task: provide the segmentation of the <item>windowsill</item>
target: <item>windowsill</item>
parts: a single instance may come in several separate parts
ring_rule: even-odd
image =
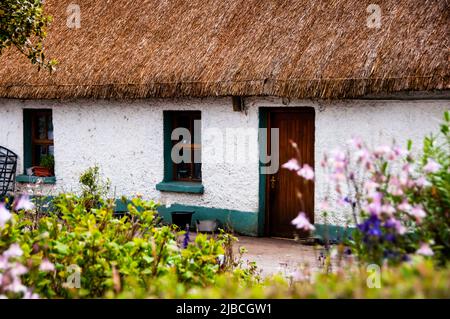
[[[156,189],[160,191],[173,192],[189,193],[202,194],[204,193],[204,186],[199,182],[192,182],[174,181],[164,182],[164,181],[157,184],[156,185]]]
[[[43,177],[24,175],[17,175],[16,178],[16,182],[22,183],[35,184],[37,183],[39,179],[42,180],[43,184],[56,184],[56,178],[55,176],[47,177]]]

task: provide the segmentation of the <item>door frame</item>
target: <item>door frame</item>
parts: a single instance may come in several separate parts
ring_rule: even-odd
[[[267,140],[260,139],[259,147],[261,152],[265,151],[267,155],[270,148],[271,139],[270,132],[271,125],[270,120],[273,113],[291,112],[306,113],[314,113],[314,142],[313,140],[314,151],[313,155],[314,161],[313,169],[315,170],[315,116],[316,112],[314,107],[306,106],[300,106],[296,107],[259,107],[259,128],[267,129],[267,135],[266,133]],[[259,165],[259,205],[258,228],[258,232],[260,236],[270,236],[270,214],[269,210],[270,206],[269,204],[270,200],[269,195],[269,180],[265,174],[261,174],[261,167],[264,166],[260,160]],[[313,216],[314,218],[315,195],[315,188],[314,186],[313,199]],[[283,163],[279,163],[279,168],[280,170]],[[313,217],[312,223],[314,223],[314,219]]]

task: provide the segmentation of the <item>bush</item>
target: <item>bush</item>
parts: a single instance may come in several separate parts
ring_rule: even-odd
[[[222,234],[216,239],[198,235],[193,242],[179,243],[178,238],[184,234],[169,226],[160,226],[156,202],[135,198],[130,201],[127,213],[122,218],[115,215],[112,201],[103,199],[98,193],[98,187],[91,184],[98,180],[96,171],[90,171],[80,181],[92,186],[92,193],[84,189],[81,197],[71,194],[61,194],[53,200],[54,210],[45,213],[37,212],[27,197],[22,197],[14,202],[10,211],[0,204],[0,220],[4,221],[0,226],[0,254],[14,244],[23,251],[16,261],[29,267],[22,277],[22,281],[42,297],[57,298],[103,297],[107,294],[118,294],[137,289],[148,290],[159,277],[171,276],[187,288],[198,286],[202,287],[213,284],[217,275],[225,271],[234,272],[233,268],[223,263],[223,257],[233,238],[226,234]],[[251,277],[249,270],[242,269],[237,273],[240,278]]]

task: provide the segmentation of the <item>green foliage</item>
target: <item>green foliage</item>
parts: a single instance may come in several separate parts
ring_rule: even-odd
[[[132,291],[148,291],[160,277],[172,277],[187,289],[194,286],[203,287],[214,284],[217,275],[227,272],[232,273],[240,262],[230,261],[225,265],[223,261],[225,252],[232,250],[232,243],[237,239],[227,234],[221,234],[216,239],[200,234],[183,249],[178,239],[184,234],[169,226],[162,226],[156,209],[158,205],[152,201],[146,201],[139,197],[128,201],[127,211],[122,217],[114,213],[114,202],[101,197],[109,188],[109,184],[102,181],[98,167],[94,167],[87,170],[80,178],[82,189],[81,197],[74,194],[62,194],[53,199],[51,211],[43,212],[20,209],[16,212],[12,212],[10,220],[0,229],[0,255],[13,244],[19,244],[23,254],[19,261],[27,265],[28,270],[22,279],[24,284],[32,289],[42,297],[55,298],[89,298],[128,293]],[[250,280],[253,276],[254,268],[240,269],[235,275],[242,280]],[[50,262],[56,268],[52,271],[39,269],[44,261]],[[74,287],[73,276],[76,270],[80,271],[79,281],[80,287]],[[18,202],[28,200],[22,198],[13,203],[12,207],[19,207]],[[1,206],[4,216],[10,215]]]
[[[54,168],[55,164],[54,160],[54,156],[49,154],[42,157],[40,162],[40,166],[47,168],[52,172],[54,172]]]
[[[100,171],[98,166],[94,166],[89,168],[80,176],[79,181],[81,187],[82,193],[81,197],[87,210],[91,210],[90,209],[106,203],[104,199],[108,194],[110,190],[110,179],[103,180],[100,175]]]
[[[46,28],[51,21],[51,17],[45,15],[42,0],[2,0],[0,3],[0,54],[2,54],[3,50],[11,46],[15,46],[18,50],[30,60],[32,64],[36,64],[39,69],[43,67],[52,70],[57,63],[54,59],[47,61],[43,49],[43,40],[46,36]]]
[[[422,204],[427,212],[427,214],[421,227],[417,229],[421,236],[433,242],[433,249],[436,253],[436,257],[443,263],[450,259],[450,131],[450,117],[449,112],[445,112],[444,116],[444,120],[440,127],[440,135],[432,135],[424,139],[423,150],[423,154],[420,163],[422,169],[431,160],[435,161],[439,168],[434,172],[427,173],[427,179],[429,186],[422,192],[413,192],[408,194],[410,198],[414,201]]]
[[[450,269],[436,269],[431,260],[419,259],[413,262],[395,267],[388,266],[381,268],[379,286],[368,287],[368,278],[374,274],[366,268],[362,267],[338,271],[333,273],[320,273],[311,280],[298,281],[291,284],[285,279],[279,276],[271,276],[262,281],[248,280],[243,284],[242,280],[232,273],[224,273],[216,276],[214,284],[203,287],[196,286],[188,287],[178,280],[176,276],[169,275],[158,278],[147,290],[138,289],[125,291],[117,295],[110,294],[106,297],[129,298],[211,298],[215,299],[252,298],[276,299],[299,298],[303,299],[324,298],[415,298],[450,298],[449,283]]]

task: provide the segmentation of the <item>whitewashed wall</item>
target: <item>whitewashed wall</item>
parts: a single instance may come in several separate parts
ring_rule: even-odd
[[[167,203],[178,203],[253,212],[258,211],[258,163],[256,155],[243,164],[215,163],[207,135],[203,135],[202,174],[206,193],[202,195],[171,193],[163,193],[156,190],[155,185],[163,179],[163,110],[202,110],[202,131],[212,128],[258,128],[258,108],[265,106],[313,106],[316,110],[316,167],[323,155],[323,151],[344,145],[351,136],[360,136],[372,145],[389,143],[393,139],[404,145],[409,137],[419,146],[424,135],[437,129],[444,110],[450,109],[450,100],[391,101],[366,100],[341,101],[332,103],[303,101],[293,101],[282,103],[282,99],[270,98],[253,98],[246,100],[247,113],[233,112],[230,98],[210,99],[110,101],[98,100],[60,101],[25,101],[0,99],[0,144],[10,148],[23,157],[23,129],[22,108],[53,108],[57,184],[54,191],[78,191],[77,181],[81,172],[94,164],[99,164],[104,175],[110,178],[116,195],[133,195],[137,193]],[[325,195],[326,181],[318,169],[316,184],[316,203]],[[337,224],[345,224],[345,213],[337,212],[330,221]],[[20,159],[19,170],[24,170]],[[252,138],[256,146],[256,135]]]
[[[78,191],[78,176],[88,167],[98,163],[103,174],[111,179],[113,192],[118,196],[139,194],[168,203],[179,203],[245,211],[258,211],[258,167],[257,159],[251,163],[231,164],[223,163],[219,164],[211,163],[207,152],[202,154],[203,166],[202,170],[205,193],[201,195],[173,193],[163,193],[156,190],[155,185],[163,180],[163,110],[202,110],[202,130],[208,128],[257,127],[257,110],[253,109],[247,115],[237,112],[233,112],[230,99],[185,100],[181,101],[153,100],[123,101],[118,102],[100,101],[45,102],[9,100],[0,100],[0,145],[5,145],[23,156],[22,109],[32,107],[53,109],[55,157],[55,172],[57,179],[56,191]]]

